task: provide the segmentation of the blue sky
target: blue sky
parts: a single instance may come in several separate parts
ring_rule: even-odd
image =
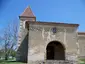
[[[81,31],[85,31],[85,0],[0,0],[0,29],[1,33],[3,29],[4,28],[10,23],[13,21],[17,22],[19,22],[14,20],[18,19],[18,17],[24,10],[27,6],[30,6],[33,12],[37,19],[37,20],[44,21],[60,22],[71,23],[75,23],[80,24],[79,29],[77,30]]]

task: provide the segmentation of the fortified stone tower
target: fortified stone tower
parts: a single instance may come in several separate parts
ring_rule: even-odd
[[[36,20],[36,18],[32,12],[30,8],[31,7],[27,7],[23,13],[19,16],[20,22],[19,33],[18,44],[18,48],[17,57],[17,61],[22,61],[27,62],[27,58],[28,50],[28,30],[27,30],[25,25],[26,23],[27,22],[32,21],[30,22],[35,22]]]
[[[20,21],[19,35],[18,44],[17,57],[17,61],[21,61],[26,62],[28,61],[28,64],[64,64],[62,63],[67,64],[75,64],[74,60],[75,61],[77,61],[78,57],[83,58],[85,58],[85,33],[77,32],[77,27],[78,29],[79,24],[73,24],[65,23],[51,22],[47,22],[36,21],[36,17],[33,14],[29,6],[19,17]]]

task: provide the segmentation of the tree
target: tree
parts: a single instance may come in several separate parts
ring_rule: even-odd
[[[18,35],[17,37],[18,29],[18,25],[13,23],[9,25],[8,26],[4,31],[4,37],[3,35],[4,45],[5,49],[4,47],[5,55],[5,60],[8,60],[8,56],[12,55],[13,57],[14,53],[12,52],[16,51],[17,45],[16,47],[17,43],[17,41]]]
[[[3,44],[3,39],[4,38],[0,37],[0,60],[2,56],[3,58],[4,56],[4,48],[2,42]]]

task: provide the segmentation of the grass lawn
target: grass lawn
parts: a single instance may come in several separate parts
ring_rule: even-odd
[[[0,64],[27,64],[25,63],[13,61],[0,61]]]
[[[79,59],[79,64],[85,64],[85,59]]]

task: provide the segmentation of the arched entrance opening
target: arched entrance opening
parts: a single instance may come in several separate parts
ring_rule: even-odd
[[[46,51],[46,59],[49,60],[65,60],[65,48],[60,42],[56,41],[54,41],[50,42],[47,46]]]

